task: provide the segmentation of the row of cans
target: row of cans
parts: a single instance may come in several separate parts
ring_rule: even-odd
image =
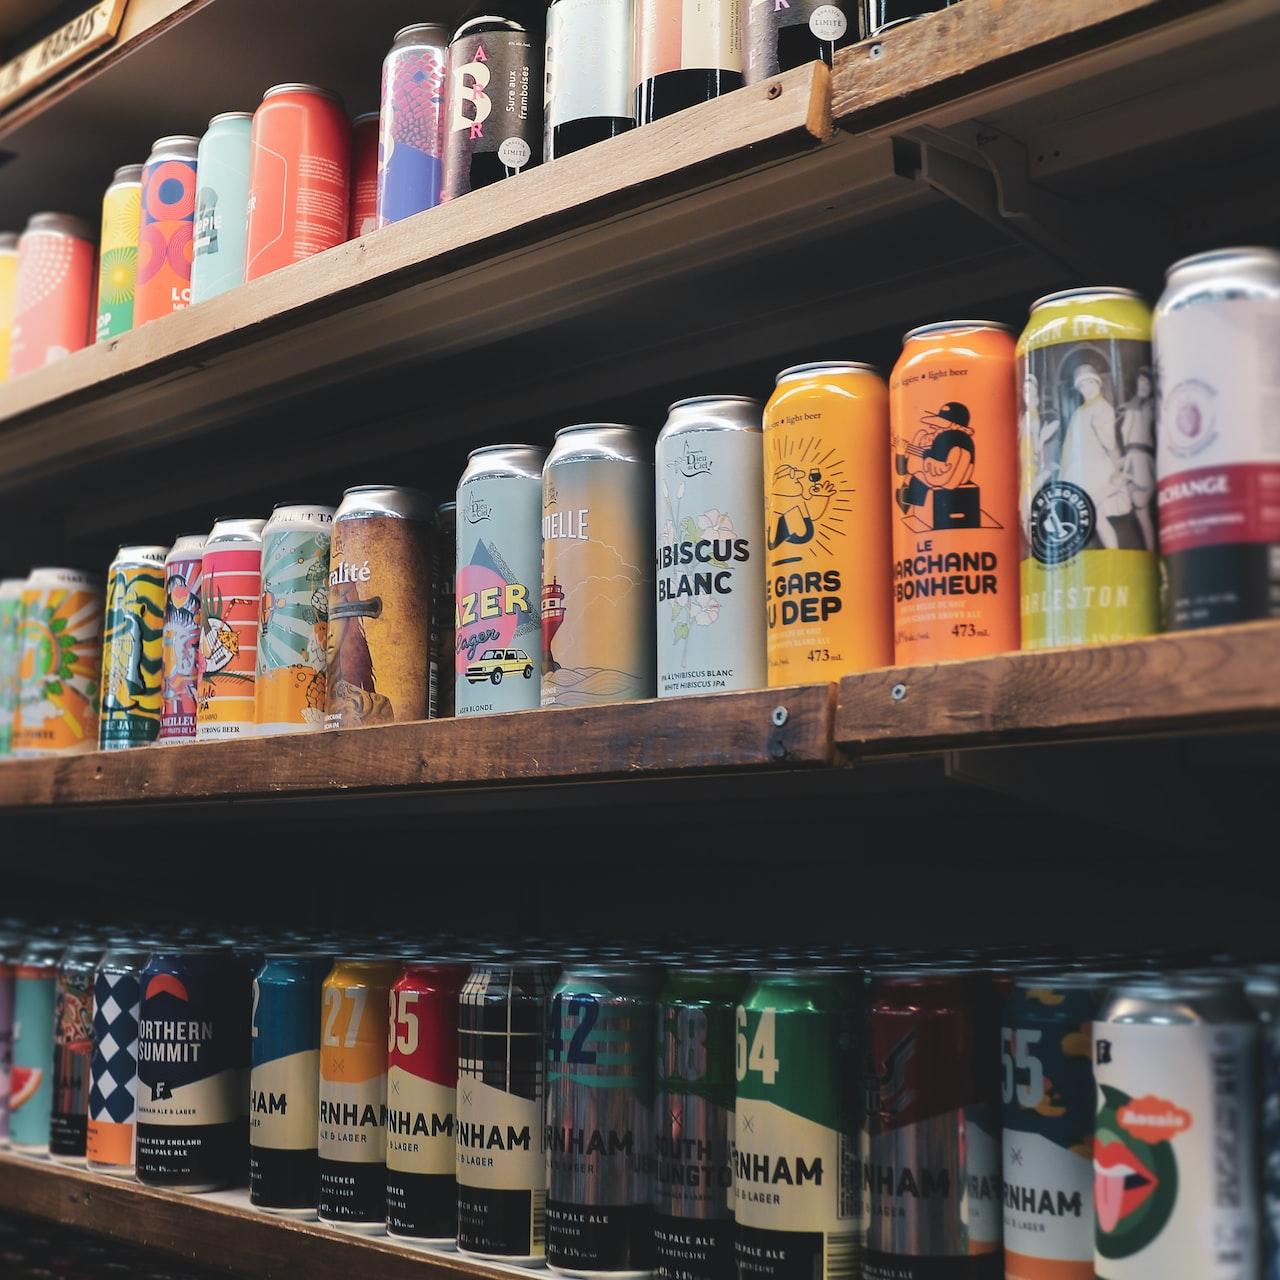
[[[251,1201],[264,1209],[461,1251],[576,1276],[660,1276],[667,1280],[986,1278],[1241,1280],[1279,1274],[1275,1232],[1280,1193],[1262,1110],[1276,1101],[1280,966],[1131,974],[1051,957],[905,963],[847,951],[822,964],[751,972],[731,955],[683,955],[674,963],[542,959],[535,950],[488,960],[410,960],[291,951],[268,954],[251,980],[244,955],[214,948],[109,951],[94,964],[84,943],[64,952],[34,943],[10,967],[19,1034],[12,1077],[11,1138],[17,1149],[76,1161],[88,1153],[90,1165],[126,1175],[125,1145],[94,1148],[95,1094],[122,1077],[99,1059],[124,1045],[120,1028],[99,1026],[101,1012],[131,1014],[136,1026],[136,1174],[142,1182],[198,1192],[234,1184],[248,1167]],[[31,1132],[32,1072],[47,1065],[53,1077],[47,1136]],[[64,1024],[88,999],[93,1032]]]

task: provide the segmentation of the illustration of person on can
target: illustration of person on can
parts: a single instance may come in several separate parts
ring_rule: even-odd
[[[1022,387],[1022,419],[1020,435],[1021,461],[1021,513],[1025,535],[1030,539],[1031,497],[1053,478],[1057,471],[1061,421],[1056,412],[1042,405],[1038,377],[1027,371]]]
[[[394,709],[387,695],[378,691],[372,656],[363,623],[365,617],[377,617],[381,611],[381,599],[361,600],[356,583],[344,583],[331,589],[340,596],[329,612],[326,637],[327,678],[332,690],[328,698],[329,717],[361,725],[394,722]]]
[[[804,545],[812,540],[816,529],[836,493],[836,486],[832,481],[824,479],[818,467],[808,472],[785,463],[775,469],[771,491],[774,527],[769,536],[768,546],[771,551],[786,543]]]
[[[1152,506],[1156,485],[1154,421],[1154,383],[1152,371],[1144,366],[1137,371],[1137,383],[1134,396],[1122,406],[1119,432],[1122,455],[1121,469],[1133,514],[1139,525],[1145,550],[1154,550],[1156,545]]]
[[[972,483],[976,453],[968,406],[958,402],[947,402],[935,412],[926,413],[920,420],[920,426],[909,441],[902,437],[895,438],[895,471],[904,478],[897,491],[896,500],[905,517],[916,519],[925,529],[982,528],[982,516],[979,487]],[[926,515],[926,506],[932,501],[932,510]]]
[[[1114,407],[1103,391],[1103,372],[1092,363],[1083,360],[1074,370],[1071,383],[1080,399],[1068,422],[1063,446],[1061,478],[1096,496],[1098,519],[1096,533],[1104,549],[1116,549],[1120,543],[1114,521],[1129,514],[1134,509],[1122,469],[1122,459]]]

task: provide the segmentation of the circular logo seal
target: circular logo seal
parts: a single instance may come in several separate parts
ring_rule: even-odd
[[[1088,542],[1096,525],[1096,509],[1087,492],[1075,484],[1063,481],[1053,481],[1043,486],[1033,497],[1030,512],[1030,536],[1032,553],[1035,559],[1046,566],[1060,564],[1072,559]]]
[[[848,20],[843,11],[834,4],[822,4],[815,8],[810,15],[808,24],[812,34],[819,40],[833,42],[842,38],[848,29]]]
[[[1216,391],[1200,379],[1189,379],[1179,384],[1167,397],[1161,412],[1161,427],[1164,434],[1163,444],[1179,457],[1193,456],[1207,447],[1216,438]]]
[[[498,149],[498,155],[501,162],[508,168],[521,169],[529,162],[531,155],[531,149],[528,143],[521,138],[513,137],[503,140]]]

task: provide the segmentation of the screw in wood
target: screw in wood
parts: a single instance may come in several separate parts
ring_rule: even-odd
[[[879,41],[870,45],[868,52],[868,56],[873,60],[881,57],[883,52],[883,48]]]
[[[770,84],[767,93],[767,97],[772,100],[779,98],[782,93],[782,86],[777,82]]]
[[[785,725],[788,719],[789,713],[785,706],[778,706],[773,709],[771,717],[773,724],[777,727],[781,727]]]
[[[907,686],[902,683],[897,683],[891,689],[891,698],[895,701],[900,701],[905,698],[907,691]]]

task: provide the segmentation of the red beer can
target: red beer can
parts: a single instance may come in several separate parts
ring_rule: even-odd
[[[377,198],[380,113],[375,111],[356,117],[352,125],[352,159],[351,166],[349,240],[368,234],[377,227]]]
[[[348,238],[351,126],[338,95],[312,85],[293,83],[275,86],[267,91],[253,119],[246,243],[246,280],[257,279],[277,269],[344,242]]]
[[[33,214],[19,240],[14,313],[8,372],[15,376],[46,365],[86,345],[93,287],[95,249],[91,228],[79,218],[56,213]]]
[[[426,1243],[451,1243],[455,1240],[457,1203],[454,1127],[458,1056],[458,1009],[460,992],[471,968],[466,964],[430,961],[409,961],[390,990],[387,1101],[387,1226],[389,1235]]]

